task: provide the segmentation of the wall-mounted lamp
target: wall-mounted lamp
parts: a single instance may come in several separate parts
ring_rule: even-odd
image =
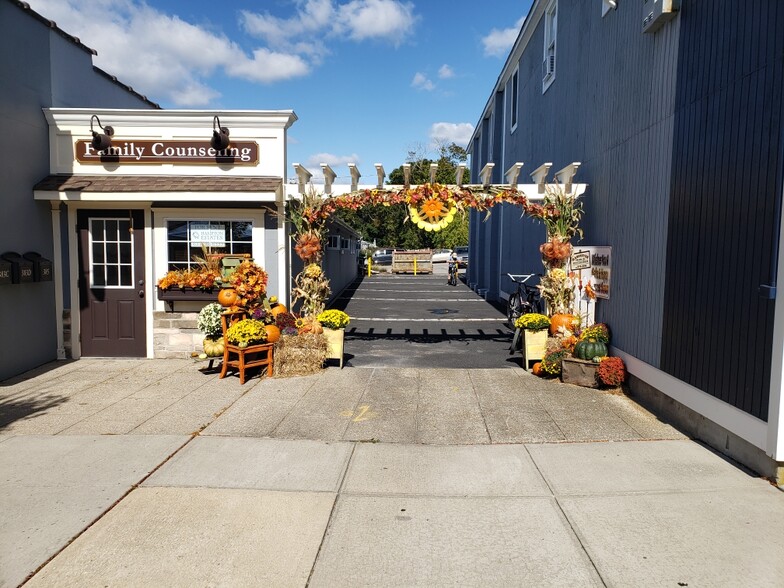
[[[213,135],[211,139],[210,144],[215,150],[220,151],[226,149],[229,145],[230,142],[229,137],[229,129],[226,127],[221,127],[220,121],[217,115],[213,118]]]
[[[104,151],[112,146],[111,138],[114,134],[114,129],[110,126],[103,126],[100,121],[97,115],[92,115],[90,122],[90,129],[93,137],[91,143],[93,148],[97,151]],[[97,121],[97,124],[104,133],[100,134],[93,129],[93,121]]]

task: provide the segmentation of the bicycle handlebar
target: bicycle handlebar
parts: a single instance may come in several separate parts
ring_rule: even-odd
[[[514,282],[519,284],[523,284],[529,280],[530,278],[535,276],[542,277],[541,274],[515,274],[507,273],[506,275]],[[521,280],[518,278],[524,278]]]

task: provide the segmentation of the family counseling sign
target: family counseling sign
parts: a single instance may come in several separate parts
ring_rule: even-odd
[[[89,140],[77,140],[76,145],[76,160],[83,164],[168,164],[191,165],[231,165],[254,166],[258,164],[259,158],[258,144],[254,142],[233,142],[224,150],[215,150],[208,141],[137,140],[114,144],[106,150],[96,151]]]

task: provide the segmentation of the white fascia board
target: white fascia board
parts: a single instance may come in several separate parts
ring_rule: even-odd
[[[49,124],[58,128],[65,127],[87,125],[88,130],[92,115],[98,115],[102,124],[117,127],[141,127],[158,126],[164,128],[204,128],[211,133],[213,117],[217,115],[220,119],[221,125],[230,128],[281,128],[288,129],[298,118],[293,110],[170,110],[124,109],[74,108],[45,108],[43,110]]]
[[[615,347],[611,347],[612,355],[618,356],[625,362],[628,372],[645,382],[664,394],[747,441],[764,452],[767,448],[768,425],[763,421],[655,367]]]
[[[268,203],[276,201],[276,192],[157,192],[153,191],[145,192],[115,192],[45,191],[37,189],[34,193],[34,199],[46,201],[85,202],[177,202],[240,203]]]
[[[492,90],[480,117],[474,132],[469,140],[469,146],[472,144],[477,134],[481,129],[481,121],[488,116],[493,104],[496,93],[504,88],[508,79],[511,77],[518,62],[529,43],[535,31],[536,27],[544,14],[545,8],[545,4],[550,0],[535,0],[531,7],[521,28],[520,32]],[[520,124],[518,112],[518,125]]]

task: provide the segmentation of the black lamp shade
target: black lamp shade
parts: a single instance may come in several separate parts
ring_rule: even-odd
[[[111,147],[112,144],[110,136],[106,134],[100,134],[96,132],[93,132],[93,137],[91,143],[93,147],[96,151],[103,151]]]
[[[221,127],[219,130],[214,130],[210,143],[213,148],[218,151],[224,150],[228,147],[230,143],[229,136],[229,129],[225,127]]]

